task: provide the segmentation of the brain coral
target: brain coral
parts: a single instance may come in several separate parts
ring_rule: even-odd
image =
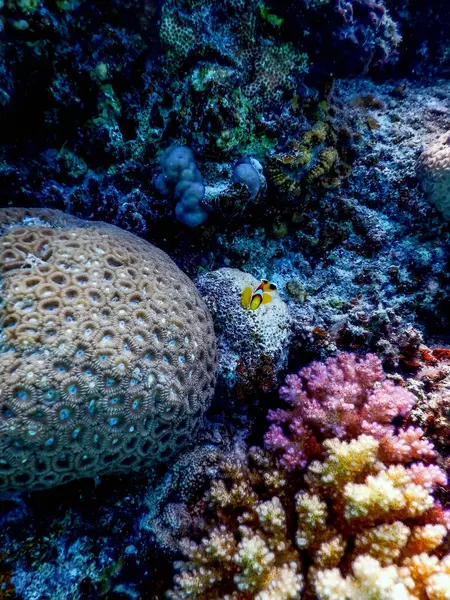
[[[123,472],[142,465],[153,465],[163,462],[194,438],[213,394],[216,368],[216,342],[210,315],[194,286],[165,253],[131,234],[104,223],[88,222],[65,215],[57,211],[0,209],[2,303],[0,307],[0,408],[0,489],[13,490],[47,488],[78,478],[113,472]]]
[[[446,220],[450,220],[450,130],[427,145],[419,158],[418,169],[422,179],[422,185],[424,190],[428,195],[430,199],[443,214]]]

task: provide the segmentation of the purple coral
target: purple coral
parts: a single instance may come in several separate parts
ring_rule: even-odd
[[[285,385],[280,390],[280,398],[291,405],[291,409],[285,410],[281,409],[269,411],[268,417],[272,424],[265,436],[266,448],[279,454],[282,465],[288,469],[303,468],[312,457],[320,452],[320,442],[327,438],[352,439],[363,433],[370,434],[381,442],[381,447],[386,455],[399,456],[405,453],[404,446],[418,458],[431,458],[434,454],[431,445],[422,439],[422,429],[410,428],[400,437],[396,435],[392,421],[395,417],[404,416],[413,407],[415,396],[386,377],[379,358],[371,354],[361,357],[347,353],[341,353],[323,363],[315,362],[299,371],[297,375],[287,375]]]

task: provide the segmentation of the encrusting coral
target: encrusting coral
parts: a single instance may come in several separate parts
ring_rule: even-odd
[[[200,425],[213,394],[216,368],[216,345],[211,316],[192,283],[165,253],[131,234],[104,223],[82,221],[57,211],[4,209],[0,211],[1,252],[0,261],[2,285],[0,374],[1,378],[0,453],[0,489],[36,489],[54,486],[78,478],[131,469],[141,465],[155,465],[168,459],[189,443]]]
[[[266,357],[273,366],[276,374],[287,361],[287,350],[291,324],[288,310],[285,303],[275,291],[272,302],[262,305],[255,311],[245,310],[241,305],[241,294],[245,287],[257,287],[261,282],[248,273],[235,269],[225,268],[201,275],[197,280],[197,286],[213,317],[218,336],[219,354],[219,374],[230,387],[235,384],[239,374],[237,364],[254,369],[260,364],[261,358]],[[228,290],[225,295],[222,290]]]
[[[418,161],[418,172],[421,179],[424,190],[428,195],[432,203],[440,210],[447,221],[450,221],[450,131],[447,131],[427,144]]]
[[[322,365],[316,363],[301,372],[300,392],[294,397],[301,406],[308,389],[314,400],[314,408],[309,401],[308,437],[311,453],[306,453],[302,441],[304,430],[291,426],[290,443],[302,458],[287,465],[280,459],[283,455],[281,447],[251,448],[247,457],[231,457],[222,462],[220,479],[215,480],[202,503],[207,509],[199,524],[201,541],[184,540],[181,547],[189,560],[178,563],[174,587],[168,594],[169,599],[290,600],[448,600],[450,591],[450,557],[444,541],[450,529],[450,515],[431,494],[447,482],[445,473],[431,462],[436,453],[419,428],[405,431],[388,424],[401,415],[414,398],[408,392],[386,381],[379,362],[373,355],[358,359],[348,354],[342,354]],[[355,423],[363,418],[364,406],[371,415],[372,434],[362,433]],[[378,410],[373,396],[377,391],[380,404]],[[316,424],[312,425],[314,409],[316,414]],[[387,443],[395,452],[387,453]],[[331,426],[319,427],[331,421]]]

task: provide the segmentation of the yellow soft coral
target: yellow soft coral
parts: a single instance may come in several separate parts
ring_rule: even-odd
[[[343,442],[337,439],[326,440],[323,444],[327,454],[326,460],[322,462],[315,461],[310,465],[306,477],[309,486],[314,489],[326,488],[332,493],[341,493],[343,486],[349,482],[360,479],[366,474],[378,472],[383,466],[378,459],[379,442],[369,435],[361,435],[356,439],[349,442]]]
[[[413,596],[409,594],[404,584],[400,579],[397,568],[393,566],[383,568],[377,560],[367,555],[362,555],[353,562],[353,574],[344,578],[339,569],[319,571],[316,577],[315,588],[318,600],[413,600]]]
[[[374,558],[368,555],[361,555],[353,562],[351,574],[344,578],[338,569],[321,571],[317,574],[315,585],[318,600],[450,600],[450,556],[440,561],[436,556],[421,554],[404,561],[402,566],[394,566],[384,567]]]
[[[383,524],[363,531],[355,536],[355,548],[357,552],[362,554],[367,553],[378,560],[384,566],[394,563],[400,556],[408,541],[411,531],[404,523],[397,521],[396,522]]]
[[[345,509],[345,515],[348,520],[361,518],[374,520],[390,515],[394,515],[399,518],[417,517],[431,507],[434,501],[430,493],[423,487],[412,482],[407,470],[403,465],[391,467],[386,471],[382,471],[375,476],[368,476],[365,482],[361,484],[347,483],[344,489]]]
[[[450,556],[447,556],[441,560],[438,571],[432,574],[428,579],[426,585],[426,592],[430,600],[450,600]]]
[[[246,600],[253,598],[260,600],[407,600],[449,600],[450,557],[440,559],[444,539],[449,530],[449,516],[434,500],[432,492],[437,483],[445,483],[445,474],[436,466],[394,464],[387,466],[380,460],[383,452],[379,441],[367,434],[347,442],[334,439],[324,442],[324,459],[311,463],[305,475],[306,488],[298,490],[298,474],[286,472],[280,477],[279,463],[266,452],[254,449],[250,455],[250,465],[237,461],[227,461],[224,466],[225,480],[216,481],[207,497],[213,510],[211,524],[219,518],[222,524],[219,531],[224,540],[218,544],[213,533],[188,553],[189,561],[178,566],[182,572],[175,578],[175,588],[168,596],[175,600]],[[275,478],[267,478],[267,473],[278,473]],[[275,482],[274,486],[267,489],[267,481]],[[216,547],[226,550],[218,554]]]

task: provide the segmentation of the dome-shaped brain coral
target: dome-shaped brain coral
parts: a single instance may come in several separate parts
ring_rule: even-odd
[[[216,370],[216,342],[211,318],[194,285],[164,252],[131,234],[110,225],[73,218],[56,210],[0,210],[0,271],[2,291],[0,309],[0,410],[0,489],[13,490],[46,488],[79,478],[114,472],[122,472],[144,465],[153,465],[163,462],[194,438],[213,394]]]

